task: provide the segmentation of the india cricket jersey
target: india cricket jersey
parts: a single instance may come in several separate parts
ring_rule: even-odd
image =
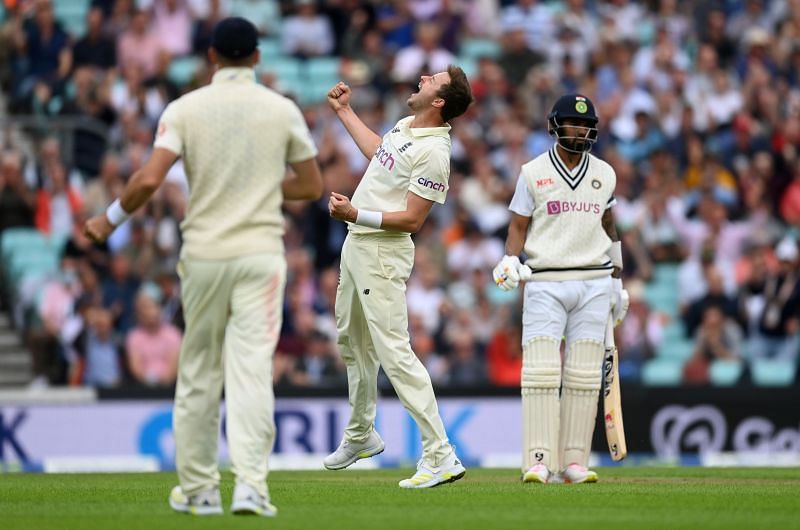
[[[533,217],[523,246],[527,257],[526,263],[533,271],[533,280],[554,281],[596,278],[608,275],[614,270],[608,254],[611,241],[602,226],[602,217],[606,209],[615,204],[614,192],[616,183],[616,174],[609,164],[588,153],[584,154],[579,164],[572,170],[567,169],[554,147],[523,166],[509,210],[520,215]]]
[[[412,116],[400,120],[383,138],[352,198],[351,202],[356,208],[384,212],[402,211],[406,209],[408,193],[413,193],[423,198],[442,204],[444,204],[449,184],[451,142],[449,136],[450,126],[426,128],[411,128]],[[400,233],[356,225],[348,222],[350,232],[361,234],[369,233],[395,235]]]
[[[316,157],[317,151],[300,110],[292,101],[265,87],[256,83],[254,71],[249,68],[221,68],[213,77],[211,84],[191,92],[171,103],[160,118],[154,146],[165,148],[182,156],[190,188],[190,194],[186,216],[181,225],[183,237],[182,257],[223,259],[262,252],[279,252],[283,251],[282,185],[286,172],[286,163],[300,162]]]

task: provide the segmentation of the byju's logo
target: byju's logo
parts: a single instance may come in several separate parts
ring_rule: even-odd
[[[602,211],[600,203],[568,201],[549,201],[546,203],[548,215],[556,215],[569,212],[584,213],[598,214]]]
[[[425,178],[421,177],[418,179],[418,183],[423,186],[431,189],[435,191],[445,191],[445,185],[442,183],[437,183]]]

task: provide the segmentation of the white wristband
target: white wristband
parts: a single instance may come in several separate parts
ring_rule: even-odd
[[[356,219],[355,224],[368,227],[379,229],[381,228],[382,220],[382,212],[379,212],[362,209],[359,209],[357,215]]]
[[[608,254],[613,266],[621,270],[623,269],[623,261],[622,256],[621,241],[615,241],[611,243],[611,245]]]
[[[115,228],[130,218],[130,214],[122,208],[120,200],[116,199],[106,210],[106,215],[109,221]]]

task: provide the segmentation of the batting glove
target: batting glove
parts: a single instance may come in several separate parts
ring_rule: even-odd
[[[507,291],[515,289],[519,284],[520,280],[530,280],[533,271],[527,266],[520,263],[518,256],[511,256],[505,255],[494,269],[493,274],[494,281],[502,290]]]
[[[623,288],[621,279],[612,278],[612,287],[611,310],[614,321],[614,325],[617,326],[623,321],[627,313],[629,306],[629,296],[627,291]]]

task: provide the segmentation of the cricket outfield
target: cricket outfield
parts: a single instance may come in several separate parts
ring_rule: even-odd
[[[0,478],[0,530],[137,530],[270,528],[275,529],[481,529],[580,528],[593,530],[630,528],[743,529],[776,528],[787,530],[800,527],[800,468],[661,468],[617,467],[599,469],[600,483],[583,485],[522,485],[515,469],[469,469],[463,480],[429,490],[402,490],[396,483],[411,474],[411,469],[360,471],[276,471],[269,476],[272,499],[281,511],[276,519],[226,516],[199,518],[171,512],[166,499],[177,478],[174,473],[65,475],[49,474],[6,474]],[[230,473],[223,476],[222,494],[227,512],[232,488]]]

